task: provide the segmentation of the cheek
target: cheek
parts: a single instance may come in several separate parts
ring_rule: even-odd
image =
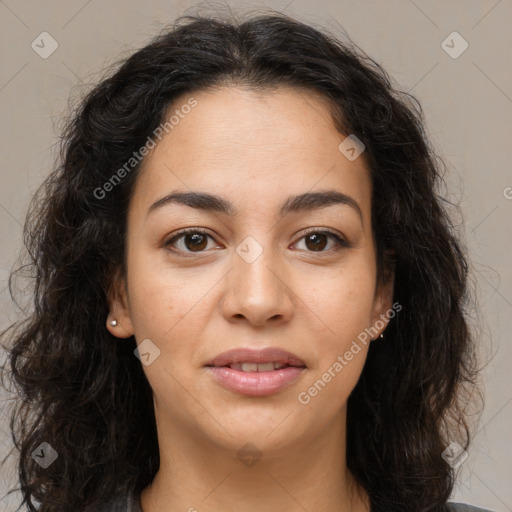
[[[301,407],[306,407],[319,425],[323,425],[340,412],[358,381],[365,363],[370,341],[370,337],[363,331],[370,326],[374,287],[372,277],[368,274],[361,273],[358,278],[338,275],[338,279],[329,279],[315,286],[305,301],[306,305],[315,311],[321,319],[322,330],[311,334],[317,356],[315,363],[310,369],[310,377],[298,391],[297,400]]]
[[[157,257],[149,251],[134,251],[129,255],[128,264],[128,275],[130,311],[137,337],[137,332],[146,336],[145,332],[148,331],[161,338],[163,334],[170,331],[182,319],[186,320],[195,314],[195,310],[208,288],[208,275],[204,274],[199,275],[190,268],[172,269],[160,253]]]
[[[314,324],[320,328],[316,333],[312,333],[317,359],[311,371],[311,377],[302,389],[304,402],[310,400],[317,414],[327,417],[335,413],[345,403],[356,384],[364,367],[370,341],[370,337],[365,331],[371,324],[375,286],[375,276],[371,262],[365,258],[355,259],[338,269],[335,274],[316,275],[315,286],[308,288],[303,285],[302,294],[305,306],[316,314],[320,321]],[[316,410],[317,406],[325,410],[320,411]]]
[[[339,343],[343,343],[357,335],[368,326],[372,317],[375,288],[375,277],[371,269],[366,265],[348,265],[335,271],[315,275],[314,286],[302,285],[300,295],[305,305],[321,320],[322,330],[325,330],[329,340]]]

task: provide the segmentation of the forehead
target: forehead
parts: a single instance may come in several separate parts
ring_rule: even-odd
[[[222,87],[185,95],[174,101],[165,118],[174,115],[174,125],[145,159],[135,191],[137,203],[148,203],[176,189],[209,191],[254,206],[281,204],[280,198],[317,189],[336,189],[355,198],[363,210],[370,207],[371,181],[363,156],[350,162],[337,147],[347,135],[338,133],[333,123],[330,102],[318,93],[303,89],[284,87],[258,92],[244,88]],[[187,105],[191,97],[197,102],[193,108],[182,109],[182,105]]]

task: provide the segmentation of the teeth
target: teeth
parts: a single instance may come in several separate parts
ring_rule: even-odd
[[[257,370],[260,372],[273,371],[275,367],[273,362],[269,362],[271,363],[260,364],[254,365],[257,366]]]
[[[245,372],[251,372],[258,371],[258,367],[259,365],[255,363],[242,363],[241,366],[241,370]],[[273,368],[273,363],[272,365],[272,370]]]
[[[243,363],[233,363],[229,365],[231,369],[247,372],[265,372],[272,371],[275,369],[279,369],[286,366],[285,364],[276,363],[272,362],[266,363],[249,363],[245,362]]]

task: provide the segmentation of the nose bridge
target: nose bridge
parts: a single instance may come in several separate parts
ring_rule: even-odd
[[[270,236],[264,239],[260,236],[261,243],[252,236],[248,236],[239,245],[236,250],[237,255],[234,259],[236,278],[244,287],[249,295],[253,296],[254,300],[260,300],[266,296],[266,300],[270,300],[271,296],[279,292],[280,288],[277,282],[276,274],[270,270],[276,266],[276,261],[275,252],[270,244]]]

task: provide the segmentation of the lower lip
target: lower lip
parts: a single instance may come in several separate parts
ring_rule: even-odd
[[[232,369],[228,367],[207,367],[215,380],[228,389],[244,395],[253,396],[267,396],[278,392],[289,386],[296,381],[305,369],[305,367],[294,367],[290,366],[275,370],[264,372],[245,372]]]

